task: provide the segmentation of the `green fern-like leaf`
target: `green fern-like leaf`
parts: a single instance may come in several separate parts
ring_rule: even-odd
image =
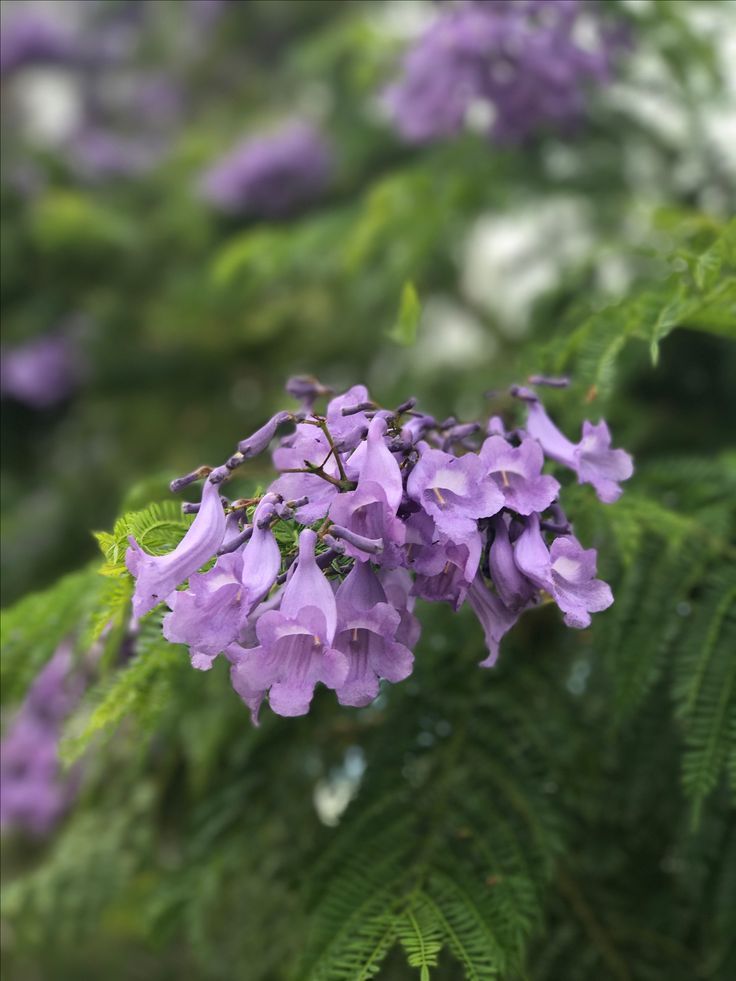
[[[75,762],[99,735],[114,730],[127,715],[135,714],[140,722],[145,722],[147,717],[155,721],[157,705],[164,696],[169,675],[183,668],[189,670],[186,648],[165,641],[161,632],[161,617],[154,615],[144,622],[136,642],[136,655],[130,663],[118,671],[111,680],[103,679],[88,694],[81,710],[72,717],[61,745],[61,757],[66,766]]]
[[[709,577],[699,598],[695,600],[691,624],[680,642],[674,688],[678,716],[683,723],[686,749],[683,767],[683,781],[685,789],[693,804],[693,820],[697,823],[700,817],[704,800],[715,788],[734,753],[734,720],[736,716],[736,623],[736,578],[731,570],[717,570]]]
[[[129,545],[129,536],[133,536],[144,550],[154,555],[162,555],[172,550],[179,542],[191,523],[191,516],[182,514],[180,503],[173,500],[153,503],[143,510],[127,513],[117,520],[112,533],[102,532],[95,534],[106,561],[101,570],[103,575],[112,576],[126,575],[125,554]]]
[[[3,699],[12,702],[21,699],[33,678],[50,658],[57,646],[66,638],[79,638],[87,618],[96,606],[103,584],[94,565],[63,578],[46,591],[29,595],[3,614],[0,619],[2,643],[1,671]]]

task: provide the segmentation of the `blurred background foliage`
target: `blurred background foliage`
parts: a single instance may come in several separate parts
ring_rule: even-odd
[[[598,0],[597,10],[624,27],[627,40],[612,82],[591,92],[585,117],[572,133],[538,132],[519,146],[493,142],[474,130],[426,145],[406,145],[391,128],[381,96],[407,46],[444,5],[416,0],[181,0],[4,1],[3,32],[31,8],[58,23],[75,53],[2,70],[2,297],[4,358],[46,337],[62,336],[72,352],[68,383],[50,403],[4,383],[2,425],[3,604],[47,588],[63,573],[78,571],[8,612],[4,697],[12,705],[71,628],[89,642],[112,617],[97,681],[65,741],[69,758],[88,747],[83,797],[51,843],[16,841],[6,863],[7,958],[14,978],[355,978],[371,976],[364,951],[374,949],[381,978],[410,978],[446,944],[433,977],[724,979],[732,977],[736,847],[724,770],[735,780],[732,620],[725,603],[733,566],[736,293],[734,81],[736,9],[729,0]],[[220,669],[200,676],[150,622],[136,639],[136,658],[120,671],[128,583],[97,576],[92,528],[110,528],[117,514],[166,499],[168,479],[201,463],[216,463],[282,404],[285,377],[309,371],[337,389],[364,381],[383,405],[417,394],[432,413],[467,418],[509,407],[506,386],[538,371],[571,374],[573,387],[550,403],[565,424],[603,415],[639,465],[630,492],[603,516],[579,495],[578,527],[599,550],[618,602],[593,630],[571,638],[545,610],[523,622],[492,676],[476,671],[481,641],[467,616],[431,611],[413,678],[372,709],[346,711],[319,700],[306,720],[274,720],[254,731]],[[201,192],[202,174],[237,142],[296,118],[317,126],[334,152],[335,174],[322,193],[278,220],[219,213]],[[177,504],[167,504],[171,538],[182,532]],[[363,779],[359,796],[334,833],[331,825]],[[431,906],[453,912],[443,934]],[[461,882],[473,902],[448,899]],[[472,907],[487,930],[466,921]],[[247,473],[257,483],[267,462]]]

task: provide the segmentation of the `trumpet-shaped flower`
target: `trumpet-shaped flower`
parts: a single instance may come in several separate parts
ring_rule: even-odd
[[[467,600],[480,622],[484,632],[488,652],[488,656],[479,663],[483,667],[492,667],[498,658],[500,643],[505,634],[514,626],[521,614],[522,610],[512,610],[505,606],[500,597],[490,591],[484,581],[482,576],[479,572],[468,590]]]
[[[414,658],[412,652],[395,638],[401,627],[401,615],[388,603],[385,591],[368,563],[357,562],[336,593],[338,624],[333,647],[345,655],[348,663],[348,671],[344,680],[336,689],[340,704],[359,706],[368,705],[378,694],[380,678],[395,682],[403,680],[411,673]]]
[[[520,570],[539,587],[548,591],[563,612],[565,622],[568,626],[580,629],[590,626],[591,620],[590,613],[604,610],[612,604],[613,598],[609,585],[595,578],[596,570],[596,549],[585,550],[573,536],[563,536],[555,539],[550,549],[546,546],[541,531],[538,516],[534,515],[527,519],[526,527],[515,543],[514,550],[515,561]]]
[[[316,564],[315,553],[316,534],[308,529],[301,532],[296,569],[284,588],[279,611],[267,611],[257,620],[256,629],[259,646],[249,650],[230,648],[229,652],[234,659],[231,675],[233,686],[250,708],[255,720],[265,692],[269,692],[269,702],[274,712],[286,716],[304,715],[309,709],[316,684],[320,682],[334,689],[345,681],[349,666],[344,654],[331,648],[338,622],[334,591]]]
[[[512,447],[502,435],[491,435],[484,443],[480,451],[480,456],[503,496],[506,507],[522,515],[545,510],[557,496],[560,486],[557,480],[541,473],[544,462],[544,455],[540,444],[534,439],[524,439],[518,447]]]
[[[611,435],[605,420],[595,425],[586,420],[583,424],[581,442],[574,444],[555,426],[539,400],[528,400],[527,432],[538,441],[547,456],[574,471],[577,475],[579,483],[590,483],[594,488],[599,499],[605,503],[614,503],[622,492],[619,484],[633,475],[633,463],[631,456],[623,449],[611,449]]]
[[[371,421],[365,444],[365,450],[356,490],[335,496],[330,509],[330,517],[333,522],[364,538],[383,541],[383,547],[379,562],[387,567],[399,564],[396,548],[404,543],[405,531],[403,524],[396,516],[403,494],[402,478],[398,463],[386,445],[384,438],[386,423],[384,419],[377,417]],[[347,541],[346,553],[364,561],[368,557],[366,553]]]
[[[419,442],[420,457],[407,480],[407,493],[414,500],[432,517],[438,529],[453,541],[463,541],[475,528],[475,522],[480,518],[495,515],[504,505],[504,496],[488,473],[486,463],[477,455],[471,452],[459,457],[429,447],[426,442]]]
[[[220,556],[212,569],[205,573],[196,573],[191,576],[188,591],[171,593],[167,601],[172,611],[163,619],[163,635],[173,643],[189,645],[193,666],[205,670],[211,667],[213,658],[237,639],[251,612],[273,586],[281,565],[280,550],[270,527],[260,528],[260,524],[273,509],[273,495],[266,495],[256,509],[253,519],[253,532],[245,546],[235,552]]]
[[[137,581],[133,599],[133,613],[139,618],[163,601],[185,580],[202,566],[215,553],[222,542],[225,533],[226,519],[217,486],[207,481],[204,488],[201,507],[183,539],[171,553],[161,556],[153,556],[144,552],[131,535],[129,539],[130,545],[126,554],[126,565]]]

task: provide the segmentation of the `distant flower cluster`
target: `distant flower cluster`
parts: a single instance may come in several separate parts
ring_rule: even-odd
[[[23,830],[35,835],[43,835],[51,831],[74,797],[76,790],[75,775],[63,777],[58,757],[58,743],[62,724],[75,707],[82,692],[83,680],[73,673],[71,644],[63,643],[38,675],[0,745],[0,827]]]
[[[307,123],[297,122],[271,133],[242,142],[208,170],[202,178],[201,188],[203,197],[225,213],[258,217],[280,217],[288,215],[315,199],[326,188],[333,173],[333,156],[330,148],[320,133]]]
[[[0,396],[13,399],[39,410],[51,408],[69,397],[79,384],[84,370],[79,346],[73,334],[68,331],[58,330],[17,346],[0,349]]]
[[[378,695],[380,681],[400,682],[410,674],[420,629],[413,611],[415,598],[449,602],[456,610],[467,601],[481,622],[489,652],[482,666],[495,663],[502,638],[524,612],[547,595],[559,606],[568,627],[583,628],[613,601],[609,586],[596,578],[596,551],[581,546],[558,502],[559,482],[544,471],[545,457],[569,468],[607,504],[619,498],[619,483],[632,475],[632,458],[621,449],[612,449],[607,423],[584,423],[581,440],[574,444],[556,428],[533,389],[515,388],[512,392],[527,405],[526,428],[507,431],[499,416],[485,424],[440,420],[416,410],[414,398],[391,411],[378,407],[362,385],[328,401],[325,413],[315,413],[315,402],[327,392],[315,379],[293,378],[286,389],[302,401],[302,412],[280,412],[239,446],[235,454],[217,469],[203,467],[171,483],[174,491],[206,476],[201,504],[184,506],[197,516],[176,550],[159,558],[145,553],[132,537],[125,561],[136,580],[132,609],[139,618],[164,601],[170,609],[162,625],[168,641],[189,645],[193,666],[206,670],[221,651],[230,660],[232,684],[256,718],[265,696],[276,713],[293,717],[307,712],[318,682],[334,690],[341,705],[366,706]],[[295,423],[295,431],[279,440],[273,459],[280,476],[256,499],[230,500],[221,496],[222,485],[244,461],[266,450],[283,424]],[[216,554],[215,564],[205,572],[198,571]]]
[[[76,56],[76,50],[73,38],[58,21],[48,16],[40,9],[25,5],[3,19],[0,32],[0,74],[8,75],[25,67],[40,64],[64,64]]]
[[[473,109],[485,120],[488,134],[499,141],[518,142],[541,128],[565,129],[576,122],[585,110],[587,88],[609,81],[615,57],[622,47],[622,33],[603,24],[597,5],[583,0],[461,0],[442,12],[406,54],[401,76],[384,94],[393,123],[406,141],[418,143],[449,137],[461,131]]]

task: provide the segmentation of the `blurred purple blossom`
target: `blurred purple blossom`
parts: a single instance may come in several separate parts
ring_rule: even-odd
[[[584,0],[462,0],[447,6],[407,52],[400,77],[385,92],[384,99],[394,125],[404,139],[415,144],[452,136],[463,128],[471,111],[479,109],[488,134],[503,142],[519,142],[541,128],[567,129],[585,113],[587,89],[611,79],[614,60],[622,45],[621,30],[611,30],[602,20],[599,7]]]
[[[41,836],[50,832],[71,802],[76,792],[77,782],[74,775],[63,777],[58,757],[58,744],[62,723],[75,707],[83,689],[83,678],[72,671],[72,646],[64,641],[38,675],[0,744],[0,827],[17,829]]]
[[[10,11],[0,24],[0,74],[7,75],[29,65],[66,63],[74,58],[76,51],[76,46],[70,32],[56,19],[38,9],[25,4]]]
[[[333,153],[322,135],[308,123],[296,122],[276,132],[243,141],[210,168],[202,177],[201,192],[204,198],[225,213],[263,217],[279,217],[291,214],[320,195],[328,185],[334,169]]]
[[[80,382],[84,372],[83,360],[75,337],[72,332],[60,330],[16,346],[3,348],[0,352],[0,394],[5,398],[11,398],[37,409],[48,409],[69,397]]]

